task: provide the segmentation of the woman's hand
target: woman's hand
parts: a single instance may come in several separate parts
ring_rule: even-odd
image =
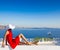
[[[2,43],[2,47],[5,47],[5,45],[3,41]]]

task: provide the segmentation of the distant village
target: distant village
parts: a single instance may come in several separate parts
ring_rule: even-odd
[[[43,27],[39,28],[41,27],[37,28],[39,27],[21,27],[17,26],[14,28],[18,28],[22,29],[20,28],[25,29],[43,29],[41,30],[48,29],[60,29],[60,28],[53,28]],[[7,26],[9,25],[0,25],[0,29],[7,29],[8,27]]]
[[[6,27],[7,26],[1,25],[0,24],[0,29],[5,29]]]

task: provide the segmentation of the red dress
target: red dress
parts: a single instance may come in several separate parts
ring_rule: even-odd
[[[6,38],[11,48],[13,48],[13,49],[18,45],[20,41],[19,36],[17,36],[14,40],[12,37],[12,32],[9,32],[9,33]]]

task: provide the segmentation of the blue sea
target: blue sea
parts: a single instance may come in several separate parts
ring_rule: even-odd
[[[54,28],[45,28],[35,29],[37,28],[33,29],[34,28],[26,29],[28,28],[24,29],[26,28],[20,29],[21,28],[17,28],[13,30],[12,29],[13,35],[13,37],[15,37],[19,35],[21,33],[27,38],[31,38],[42,37],[42,38],[45,37],[47,38],[48,37],[60,38],[60,29]],[[6,31],[6,29],[2,29],[4,30],[0,30],[0,38],[4,37],[4,35]],[[51,32],[51,34],[50,35],[47,33]]]

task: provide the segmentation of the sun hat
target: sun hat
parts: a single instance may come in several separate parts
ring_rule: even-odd
[[[11,30],[15,29],[15,26],[11,24],[10,23],[7,27],[9,29],[13,29]]]

